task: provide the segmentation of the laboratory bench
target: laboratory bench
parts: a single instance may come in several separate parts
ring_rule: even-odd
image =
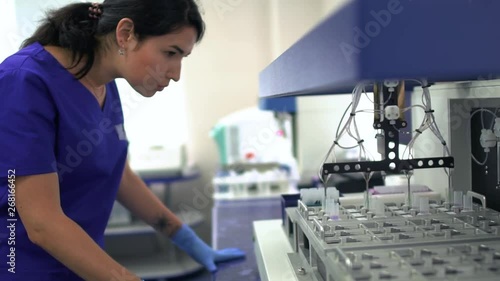
[[[242,260],[238,260],[218,265],[218,271],[214,280],[211,274],[205,270],[201,270],[192,274],[183,276],[178,278],[168,279],[168,281],[234,281],[238,280],[247,281],[261,281],[254,249],[254,237],[252,228],[254,221],[278,219],[281,217],[281,198],[277,196],[273,198],[254,198],[223,200],[215,200],[213,211],[213,247],[217,249],[237,247],[246,252],[246,258]],[[158,281],[156,280],[146,280],[149,281]]]
[[[217,280],[226,281],[235,280],[256,281],[260,281],[260,277],[253,245],[253,234],[252,225],[254,221],[260,220],[277,219],[281,217],[281,201],[279,196],[272,198],[250,198],[238,200],[217,200],[214,202],[213,215],[213,244],[214,248],[219,249],[236,247],[242,249],[246,254],[246,259],[232,263],[222,264],[217,275]]]

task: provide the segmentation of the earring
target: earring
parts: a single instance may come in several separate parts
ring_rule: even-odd
[[[124,45],[121,45],[121,46],[118,51],[118,52],[120,56],[124,56],[125,54],[125,52]]]

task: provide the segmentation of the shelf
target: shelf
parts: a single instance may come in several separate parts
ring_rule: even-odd
[[[214,200],[233,200],[235,201],[240,200],[257,199],[278,198],[284,193],[282,192],[275,192],[277,193],[261,194],[258,193],[254,194],[245,194],[237,195],[229,193],[215,193],[213,196]]]
[[[500,46],[500,37],[493,34],[491,30],[500,25],[498,14],[500,7],[500,1],[496,0],[473,1],[469,0],[421,0],[417,1],[405,0],[350,0],[347,4],[330,15],[286,51],[259,74],[259,98],[345,93],[350,93],[358,82],[391,79],[411,79],[426,78],[431,82],[478,80],[500,74],[500,57],[498,53]]]
[[[144,223],[140,222],[130,224],[122,225],[115,225],[107,227],[105,231],[105,236],[131,235],[156,233],[156,231],[150,226]],[[183,222],[192,227],[193,227],[202,223],[204,219],[203,213],[196,211],[182,211],[180,212],[176,212],[176,214],[181,220]]]
[[[150,169],[146,170],[134,170],[135,173],[143,179],[147,179],[154,178],[152,179],[159,178],[177,178],[182,176],[182,170],[180,169]]]
[[[202,266],[184,254],[180,253],[175,254],[169,253],[156,254],[145,257],[124,258],[116,257],[117,262],[144,279],[169,278],[174,278],[190,274],[202,269]]]
[[[141,234],[154,233],[155,231],[152,227],[143,223],[133,223],[133,224],[110,226],[105,230],[105,236],[120,235],[126,235]]]
[[[149,170],[147,171],[138,171],[136,172],[142,179],[146,184],[157,183],[161,183],[169,185],[170,184],[179,182],[188,181],[196,179],[200,177],[199,171],[195,170],[190,171],[174,170]]]
[[[214,193],[213,196],[214,200],[223,201],[221,200],[233,201],[255,199],[264,199],[277,198],[281,198],[281,195],[286,194],[293,193],[292,189],[288,190],[280,190],[272,191],[268,193],[258,193],[260,192],[252,193],[244,193],[238,194],[228,192],[222,193]]]

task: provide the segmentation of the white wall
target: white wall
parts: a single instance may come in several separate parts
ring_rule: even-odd
[[[272,59],[274,60],[316,25],[322,16],[323,12],[322,1],[318,0],[314,1],[298,0],[268,0],[271,4],[271,20],[270,24],[271,32],[271,41]]]
[[[0,45],[0,61],[2,61],[9,55],[18,50],[23,40],[30,36],[36,28],[40,19],[42,19],[44,15],[44,11],[62,6],[73,1],[69,0],[0,0],[0,8],[1,12],[0,23],[0,30],[3,39]]]
[[[150,98],[144,98],[139,94],[123,79],[117,79],[116,81],[119,89],[125,122],[125,128],[129,142],[129,159],[132,169],[137,171],[151,169],[167,169],[178,170],[183,164],[183,158],[182,151],[187,139],[186,110],[183,81],[172,83],[167,88]]]
[[[208,190],[210,181],[217,168],[217,156],[215,142],[209,138],[209,131],[219,119],[228,114],[247,107],[256,106],[258,101],[258,75],[271,62],[316,25],[338,5],[334,3],[343,1],[314,0],[200,0],[207,27],[206,36],[199,46],[195,47],[192,55],[184,62],[187,112],[188,116],[188,143],[189,159],[200,166],[204,174],[200,187]]]
[[[5,38],[0,45],[0,62],[4,60],[8,55],[15,51],[19,47],[14,45],[13,41],[15,41],[16,36],[16,32],[12,31],[17,29],[17,21],[15,12],[15,5],[14,0],[0,0],[0,7],[4,12],[0,18],[0,34],[3,34],[4,38]]]
[[[324,16],[328,15],[337,10],[342,8],[342,7],[347,4],[352,0],[320,0],[322,7],[323,16]]]
[[[341,124],[340,131],[348,119],[350,111],[347,114],[340,125],[342,116],[352,100],[352,95],[348,94],[342,95],[307,96],[298,98],[298,103],[297,126],[298,130],[297,139],[297,151],[299,162],[299,170],[302,176],[301,180],[303,184],[309,184],[313,177],[317,176],[320,167],[325,158],[326,154],[333,143],[337,129]],[[377,149],[375,137],[376,132],[373,128],[373,113],[357,113],[355,119],[360,136],[364,141],[363,145],[374,159],[380,160],[381,156],[377,153]],[[346,150],[336,147],[335,154],[337,161],[354,161],[358,159],[359,153],[359,148]],[[372,102],[373,98],[373,94],[369,92],[368,97],[363,94],[356,111],[363,110],[373,111],[374,107]],[[342,146],[347,147],[355,146],[357,142],[346,134],[338,141]],[[354,132],[354,125],[349,128]],[[334,158],[330,157],[328,163]]]

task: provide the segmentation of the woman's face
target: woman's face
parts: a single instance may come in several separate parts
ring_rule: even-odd
[[[157,92],[162,90],[169,85],[170,80],[178,81],[180,78],[182,59],[190,54],[196,42],[197,36],[197,32],[195,28],[186,26],[173,33],[147,38],[137,45],[137,41],[131,43],[126,47],[125,62],[121,71],[122,75],[135,90],[145,97],[151,97]]]

